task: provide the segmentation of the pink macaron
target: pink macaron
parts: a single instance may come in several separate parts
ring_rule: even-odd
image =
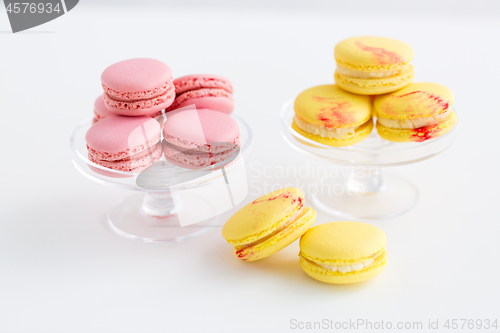
[[[176,95],[175,101],[172,104],[166,111],[170,111],[187,106],[192,105],[199,109],[209,109],[229,114],[233,111],[234,107],[233,94],[233,88],[231,82],[227,79],[221,76],[201,74],[191,75],[178,78],[173,81],[175,87]]]
[[[159,123],[154,119],[148,116],[127,117],[116,115],[112,115],[98,122],[87,131],[85,139],[86,139],[89,160],[101,166],[115,170],[139,172],[143,170],[159,160],[162,154],[161,141],[161,129]]]
[[[101,76],[101,80],[104,91],[104,100],[106,107],[115,114],[130,116],[150,115],[167,108],[171,105],[175,97],[175,89],[173,83],[172,73],[169,67],[159,60],[144,58],[140,58],[122,61],[114,64],[105,69]]]
[[[235,120],[231,117],[223,113],[217,111],[205,109],[189,109],[172,111],[168,116],[163,128],[163,151],[166,159],[173,164],[179,166],[186,168],[193,169],[204,167],[227,161],[231,161],[239,151],[240,137],[239,128]]]

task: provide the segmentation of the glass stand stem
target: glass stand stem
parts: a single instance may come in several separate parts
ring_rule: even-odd
[[[148,192],[144,197],[142,206],[142,210],[147,216],[154,217],[166,217],[176,214],[175,207],[172,197],[171,192]]]
[[[347,190],[352,193],[361,194],[372,194],[381,191],[385,189],[385,184],[383,176],[380,167],[371,166],[369,167],[353,167],[350,171],[347,177],[346,184]]]
[[[157,243],[181,241],[187,238],[195,236],[210,229],[210,224],[215,223],[217,219],[216,217],[209,219],[204,222],[181,226],[179,217],[182,207],[175,207],[171,192],[167,191],[161,192],[150,192],[145,195],[138,194],[125,198],[110,211],[108,215],[108,223],[112,230],[121,236],[134,240],[151,243]],[[207,203],[201,199],[191,196],[186,195],[184,199],[194,207],[207,207]]]

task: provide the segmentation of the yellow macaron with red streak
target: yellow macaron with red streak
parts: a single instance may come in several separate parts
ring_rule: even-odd
[[[406,43],[393,39],[381,37],[353,37],[345,40],[337,44],[334,51],[334,56],[337,64],[337,68],[334,77],[336,82],[341,88],[353,93],[367,95],[377,95],[392,92],[402,88],[412,82],[415,74],[413,66],[410,64],[414,54],[413,49]]]
[[[347,222],[343,221],[321,224],[310,229],[301,237],[299,254],[301,266],[308,275],[317,280],[328,283],[339,284],[355,283],[367,280],[381,273],[385,269],[387,262],[386,241],[386,234],[379,228],[369,224],[358,222]]]
[[[229,244],[234,246],[234,250],[237,257],[245,261],[255,261],[266,257],[284,248],[302,236],[314,223],[316,216],[315,210],[309,207],[304,207],[304,195],[298,188],[284,188],[265,195],[248,204],[237,212],[227,221],[222,230],[222,234]]]
[[[365,96],[352,94],[342,89],[336,85],[323,85],[310,88],[304,91],[296,98],[294,106],[295,116],[292,126],[295,131],[310,139],[323,144],[336,147],[341,147],[351,145],[359,142],[365,139],[370,133],[373,128],[372,113],[372,104],[369,97]]]
[[[374,101],[374,110],[377,117],[377,130],[380,136],[384,139],[395,142],[422,142],[442,135],[447,133],[457,124],[457,118],[456,113],[451,109],[454,102],[454,96],[451,90],[441,84],[433,83],[413,83],[408,86],[396,92],[389,94],[376,97]]]

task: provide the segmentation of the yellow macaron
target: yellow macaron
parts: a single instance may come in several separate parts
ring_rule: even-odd
[[[406,43],[393,39],[381,37],[353,37],[345,40],[337,44],[334,51],[334,55],[337,65],[337,69],[334,76],[336,82],[341,88],[353,93],[365,95],[377,95],[392,92],[402,88],[412,82],[415,74],[413,66],[410,64],[414,54],[413,49]]]
[[[387,263],[386,242],[385,233],[379,228],[369,224],[358,222],[332,222],[319,225],[310,229],[301,237],[299,254],[301,266],[308,275],[319,281],[336,284],[344,284],[360,282],[371,278],[381,273],[385,268]]]
[[[422,142],[442,135],[450,131],[455,125],[457,121],[457,117],[455,113],[451,108],[454,102],[454,96],[450,89],[440,84],[434,83],[413,83],[408,86],[396,92],[389,94],[376,97],[374,101],[374,110],[377,117],[377,130],[380,136],[384,139],[395,142]]]
[[[336,85],[323,85],[310,88],[304,91],[296,98],[294,106],[295,116],[292,126],[297,132],[310,139],[323,144],[336,147],[341,147],[351,145],[359,142],[365,139],[370,133],[373,128],[372,113],[372,104],[368,96],[364,96],[352,94],[340,88]]]
[[[271,192],[248,204],[237,212],[227,221],[222,230],[222,234],[229,244],[234,246],[234,250],[237,257],[246,261],[255,261],[266,257],[284,248],[296,240],[308,230],[314,223],[316,216],[315,210],[309,207],[304,207],[304,195],[299,189],[290,187]]]

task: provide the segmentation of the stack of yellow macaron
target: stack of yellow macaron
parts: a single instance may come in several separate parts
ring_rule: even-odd
[[[237,212],[227,221],[222,230],[222,235],[230,245],[234,246],[234,252],[239,259],[246,261],[255,261],[267,257],[291,244],[300,237],[300,264],[305,272],[310,276],[322,282],[341,284],[360,282],[372,278],[384,270],[387,262],[386,243],[386,237],[383,231],[375,226],[358,222],[334,222],[324,224],[311,228],[316,218],[316,212],[311,207],[304,207],[304,195],[298,188],[284,188],[265,195],[251,202]]]
[[[456,123],[456,115],[451,109],[454,99],[452,92],[444,86],[433,83],[412,83],[416,72],[411,64],[414,53],[413,49],[406,43],[392,39],[380,37],[353,37],[338,43],[334,51],[337,67],[334,77],[336,84],[317,86],[306,90],[297,97],[294,104],[295,116],[292,126],[297,132],[310,139],[323,144],[336,147],[348,146],[364,140],[370,133],[373,127],[372,115],[377,117],[377,131],[383,139],[396,142],[421,142],[444,134],[451,130]]]

